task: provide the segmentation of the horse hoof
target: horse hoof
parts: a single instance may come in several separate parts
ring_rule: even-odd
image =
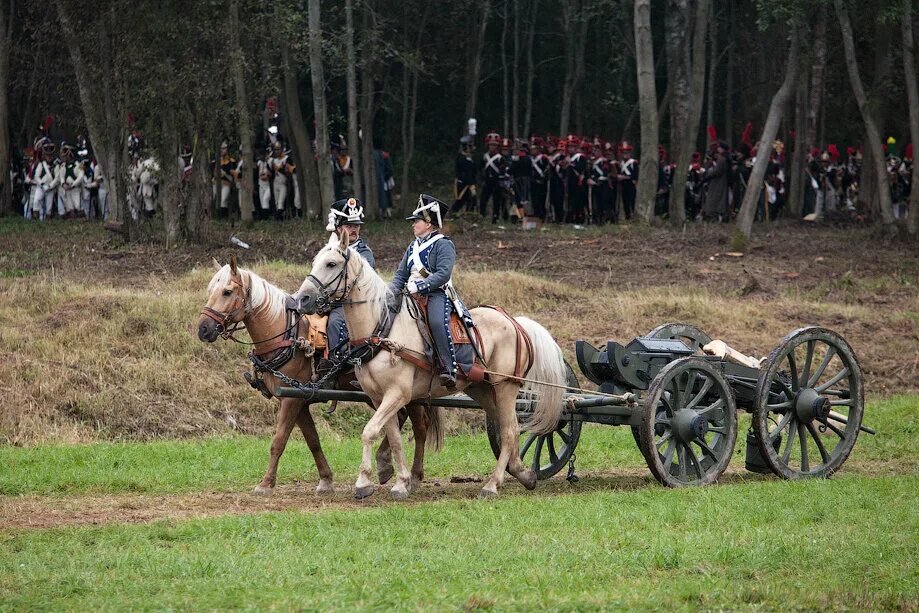
[[[255,495],[262,496],[273,494],[275,488],[259,485],[251,492]]]
[[[498,497],[498,492],[483,488],[480,492],[478,496],[481,499],[492,499]]]
[[[379,484],[382,485],[386,484],[394,475],[394,470],[391,465],[378,471]]]
[[[533,490],[536,488],[537,480],[537,475],[535,471],[530,470],[526,470],[519,479],[520,483],[528,490]]]
[[[316,489],[316,495],[330,495],[334,494],[334,487],[331,482],[321,481],[320,482]]]
[[[402,501],[406,500],[409,496],[409,492],[404,489],[398,489],[394,488],[390,490],[391,497],[396,501]]]
[[[422,480],[412,477],[410,481],[409,492],[415,492],[420,489]]]
[[[375,485],[366,485],[368,486],[356,487],[354,493],[354,497],[359,500],[366,498],[370,496],[374,493],[375,489]]]

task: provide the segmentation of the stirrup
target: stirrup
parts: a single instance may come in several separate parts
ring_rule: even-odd
[[[445,372],[440,374],[439,377],[440,384],[445,388],[452,389],[456,387],[456,377],[449,373]]]

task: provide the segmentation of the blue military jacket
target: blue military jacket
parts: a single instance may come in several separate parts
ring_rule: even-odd
[[[450,281],[456,258],[456,252],[455,245],[448,237],[441,235],[437,230],[425,237],[416,238],[408,247],[395,273],[390,287],[395,294],[401,292],[411,277],[413,265],[419,262],[424,268],[427,274],[416,280],[420,295],[424,295],[438,290],[443,291],[443,287]]]
[[[363,238],[358,238],[358,240],[350,244],[350,246],[369,263],[372,268],[375,268],[375,259],[372,251],[366,243]]]

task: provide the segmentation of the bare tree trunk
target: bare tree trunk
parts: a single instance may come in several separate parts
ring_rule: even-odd
[[[684,201],[686,178],[697,139],[705,74],[705,45],[711,0],[699,0],[696,5],[695,15],[693,19],[691,48],[687,47],[680,52],[681,61],[686,62],[688,66],[689,81],[687,94],[674,91],[674,100],[680,99],[680,113],[686,112],[684,128],[679,134],[681,145],[674,155],[677,162],[677,169],[671,192],[670,206],[671,220],[675,223],[682,223],[685,219]],[[680,11],[686,15],[685,22],[689,23],[689,11],[685,2],[681,0],[670,4],[671,11],[675,6],[680,6]],[[688,45],[690,30],[687,26],[684,44]]]
[[[509,113],[510,99],[508,88],[509,80],[509,72],[507,60],[506,41],[509,21],[508,16],[508,0],[505,0],[503,10],[504,12],[502,21],[503,23],[500,40],[500,51],[502,70],[502,80],[503,124],[502,134],[506,137],[510,136],[509,129],[510,111]]]
[[[292,145],[297,161],[297,173],[302,206],[306,213],[304,220],[314,220],[322,214],[322,202],[320,194],[317,165],[301,110],[297,84],[297,76],[289,56],[289,43],[283,35],[280,42],[282,76],[283,80],[283,95],[285,114],[289,127],[287,131],[291,136]]]
[[[539,0],[532,0],[532,4],[528,28],[526,38],[526,55],[527,65],[526,88],[524,107],[524,116],[522,133],[524,137],[529,138],[531,131],[532,105],[533,99],[533,87],[535,75],[535,64],[533,56],[533,46],[534,42]]]
[[[253,130],[246,89],[245,76],[245,58],[240,41],[239,8],[239,0],[231,0],[230,7],[230,44],[234,59],[231,63],[231,67],[235,86],[236,102],[239,125],[239,134],[243,162],[241,175],[239,178],[239,201],[241,220],[243,224],[250,225],[253,221],[253,169],[254,165],[253,144]]]
[[[176,127],[175,112],[173,108],[163,109],[161,117],[161,136],[165,142],[160,151],[164,153],[161,165],[159,203],[160,201],[165,231],[165,243],[167,249],[173,248],[180,242],[182,232],[180,190],[182,175],[178,167],[179,136]]]
[[[905,76],[905,84],[907,91],[909,120],[911,141],[913,145],[912,184],[908,213],[908,233],[915,237],[919,232],[919,160],[916,159],[919,154],[919,89],[917,89],[917,80],[915,66],[915,58],[911,0],[903,0],[901,21],[903,56],[903,61]]]
[[[185,225],[185,234],[187,239],[191,241],[199,241],[201,237],[201,225],[202,217],[208,209],[207,204],[210,198],[211,191],[209,170],[202,138],[201,124],[196,122],[192,151],[192,171],[186,196]]]
[[[98,66],[102,79],[97,79],[90,73],[89,64],[84,62],[81,45],[63,0],[55,0],[59,23],[70,54],[87,129],[97,158],[102,167],[108,193],[109,209],[109,221],[119,228],[126,241],[136,237],[128,208],[126,179],[127,157],[123,127],[126,123],[126,116],[120,100],[121,72],[117,57],[118,48],[110,39],[115,35],[114,18],[114,5],[107,15],[109,22],[104,43],[106,48],[102,55],[106,65]]]
[[[735,10],[735,3],[730,1],[728,9],[728,17],[727,48],[726,47],[727,61],[725,79],[724,102],[724,136],[732,144],[736,144],[733,135],[734,85],[735,57],[735,44],[734,39],[736,31]]]
[[[806,73],[798,78],[797,83],[794,107],[795,135],[802,135],[795,138],[789,171],[789,185],[787,201],[787,207],[791,217],[799,220],[803,211],[803,205],[806,183],[809,177],[805,172],[806,151],[810,148],[805,139],[808,108],[808,77]]]
[[[406,61],[403,66],[403,94],[402,127],[401,132],[403,143],[403,153],[402,174],[400,186],[400,196],[403,201],[410,196],[410,172],[415,146],[415,135],[418,94],[418,87],[420,66],[416,65],[410,68]],[[414,46],[413,58],[416,63],[421,63],[421,45],[426,23],[432,3],[426,2]],[[406,28],[405,47],[408,48],[408,28]],[[406,20],[407,25],[411,20]]]
[[[637,79],[641,112],[641,144],[638,189],[636,200],[637,217],[649,223],[654,214],[654,205],[657,191],[658,175],[658,145],[659,139],[656,85],[655,81],[653,44],[650,17],[650,0],[635,0],[634,9],[634,23]]]
[[[718,56],[719,51],[718,46],[718,32],[717,13],[711,20],[709,31],[709,47],[708,78],[706,100],[706,125],[714,125],[714,115],[716,83]]]
[[[363,200],[363,188],[361,180],[361,155],[358,136],[359,130],[359,119],[357,93],[356,58],[354,43],[353,0],[345,0],[345,23],[346,73],[348,117],[348,142],[354,176],[354,195],[359,199]]]
[[[817,21],[813,33],[813,55],[810,74],[810,95],[807,107],[807,118],[805,131],[803,135],[803,144],[809,149],[818,145],[817,138],[817,129],[822,96],[827,53],[826,27],[827,23],[826,9],[821,5],[817,10]]]
[[[872,152],[872,167],[869,172],[873,171],[877,180],[881,219],[886,226],[894,223],[890,192],[887,188],[885,163],[880,132],[872,115],[868,99],[863,86],[855,52],[852,29],[847,9],[841,0],[833,0],[836,10],[842,35],[850,82],[867,131],[868,144]]]
[[[562,95],[559,130],[560,136],[565,137],[569,130],[569,125],[573,92],[575,83],[577,37],[577,22],[580,17],[580,0],[562,0],[562,18],[564,38],[566,65]]]
[[[485,37],[491,9],[492,0],[483,0],[482,3],[481,15],[472,52],[471,70],[469,72],[469,79],[467,83],[467,93],[466,118],[472,118],[475,116],[478,89],[480,84],[481,76],[482,55],[485,43]]]
[[[318,160],[318,172],[321,200],[320,218],[324,218],[334,200],[334,191],[333,178],[330,154],[329,131],[325,92],[325,82],[322,53],[322,37],[320,19],[320,0],[308,0],[309,50],[313,101],[316,127],[316,144]]]
[[[513,12],[513,35],[512,84],[511,131],[514,137],[526,137],[520,133],[519,110],[519,88],[520,63],[519,59],[520,55],[520,0],[512,0]]]
[[[791,45],[788,56],[785,71],[785,75],[782,85],[773,97],[760,140],[761,145],[756,158],[737,220],[737,226],[746,237],[751,237],[752,229],[758,202],[761,194],[766,170],[770,160],[769,144],[774,142],[781,122],[784,109],[788,102],[796,82],[799,60],[800,39],[797,28],[793,28],[791,34]]]
[[[361,67],[361,107],[360,114],[362,122],[362,134],[361,139],[362,157],[364,161],[363,168],[365,214],[371,219],[376,218],[380,211],[380,197],[379,180],[376,175],[376,160],[374,154],[374,138],[375,66],[373,54],[366,55]],[[374,49],[375,35],[372,11],[369,0],[365,0],[362,21],[362,29],[365,39],[363,47],[367,49]]]
[[[16,209],[12,202],[12,187],[8,170],[10,166],[9,103],[8,95],[9,72],[15,5],[14,0],[10,0],[8,7],[9,13],[8,18],[4,8],[0,6],[0,217]]]

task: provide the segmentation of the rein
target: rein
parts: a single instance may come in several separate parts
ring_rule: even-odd
[[[363,267],[351,284],[348,283],[348,271],[351,254],[351,250],[347,250],[343,253],[344,265],[341,271],[332,279],[326,283],[323,283],[311,273],[306,278],[317,287],[316,311],[328,312],[339,306],[362,304],[367,301],[345,300],[359,281],[363,273]],[[335,284],[333,289],[328,291],[333,284]],[[340,293],[339,297],[335,299],[335,295]]]
[[[252,312],[251,297],[251,278],[250,283],[245,292],[243,297],[236,296],[228,313],[223,313],[206,305],[202,309],[201,314],[208,317],[217,323],[217,330],[220,337],[244,345],[252,346],[274,340],[281,337],[286,337],[299,323],[299,317],[292,317],[289,325],[281,332],[271,337],[254,341],[242,341],[233,334],[246,326],[242,321]],[[239,282],[234,278],[230,279],[231,283],[237,287],[244,287],[241,276]],[[242,317],[237,320],[240,311],[242,311]],[[294,311],[288,310],[288,317]],[[240,306],[234,306],[241,301]]]
[[[250,285],[246,289],[243,297],[235,296],[229,312],[223,313],[206,305],[202,309],[201,314],[208,317],[216,322],[218,334],[225,339],[231,339],[237,342],[241,342],[234,338],[232,333],[244,327],[241,320],[247,316],[252,309],[251,304],[251,280]],[[239,281],[232,277],[230,280],[233,285],[241,288],[243,287],[241,276]],[[241,310],[242,318],[238,317]],[[239,306],[234,306],[239,302]]]

